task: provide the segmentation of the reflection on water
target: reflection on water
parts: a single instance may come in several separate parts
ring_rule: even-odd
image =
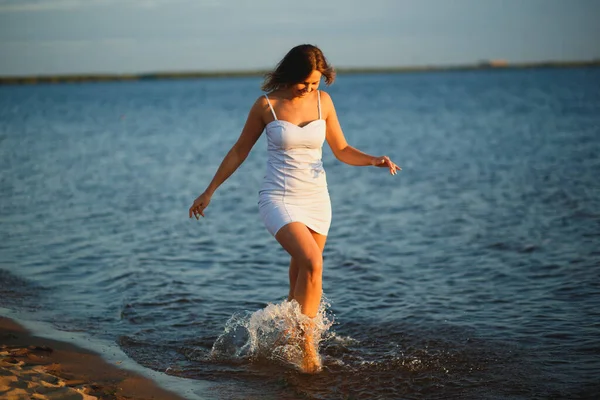
[[[349,143],[367,152],[390,155],[404,170],[394,178],[380,169],[348,167],[337,162],[326,146],[323,157],[333,208],[332,225],[324,255],[324,292],[329,300],[320,348],[324,371],[316,375],[299,374],[293,327],[298,311],[281,299],[287,295],[289,258],[260,223],[256,201],[266,162],[266,142],[261,138],[242,167],[219,189],[201,221],[187,219],[187,208],[211,177],[242,127],[250,105],[259,95],[260,78],[246,78],[0,87],[0,301],[2,306],[26,310],[64,330],[81,330],[116,343],[138,363],[169,374],[210,381],[215,397],[231,399],[300,398],[331,399],[461,398],[470,399],[588,398],[599,392],[600,282],[598,271],[600,227],[600,114],[599,69],[517,70],[340,76],[330,92]]]

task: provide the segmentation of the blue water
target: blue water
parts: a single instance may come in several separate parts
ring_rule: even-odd
[[[369,154],[387,154],[404,169],[394,177],[377,168],[343,166],[325,147],[324,161],[333,207],[333,223],[325,250],[324,292],[330,304],[327,311],[334,324],[321,346],[325,370],[312,377],[262,357],[212,357],[211,350],[232,316],[247,315],[282,302],[287,293],[287,256],[263,226],[258,216],[257,193],[265,169],[267,141],[261,138],[242,167],[218,190],[202,221],[187,219],[187,208],[208,183],[224,155],[237,138],[250,106],[259,94],[260,78],[243,78],[97,83],[0,87],[0,306],[27,312],[62,329],[87,332],[91,337],[112,340],[139,364],[177,376],[211,382],[210,395],[226,399],[346,399],[449,398],[476,399],[593,398],[600,390],[600,105],[600,68],[445,72],[340,76],[330,91],[348,141]]]

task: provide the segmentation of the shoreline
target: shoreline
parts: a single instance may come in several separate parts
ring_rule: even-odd
[[[233,70],[229,71],[171,71],[121,74],[115,73],[90,73],[55,75],[30,75],[0,76],[0,85],[27,85],[52,83],[56,84],[69,83],[128,81],[165,80],[215,78],[248,77],[260,77],[269,71],[266,70]],[[522,63],[497,63],[485,61],[478,63],[454,65],[442,65],[438,66],[432,65],[393,67],[359,67],[345,68],[341,67],[335,70],[339,75],[350,74],[410,73],[488,70],[510,70],[560,68],[595,68],[600,67],[600,60],[575,60],[571,61],[546,61]]]
[[[188,398],[167,389],[151,378],[124,365],[129,363],[125,361],[112,362],[102,357],[101,353],[80,346],[72,341],[40,336],[29,330],[23,324],[8,316],[0,315],[0,397],[10,399],[80,399],[85,400],[106,399],[123,400],[127,399],[146,400],[184,400]],[[201,388],[203,382],[198,382],[197,387]],[[176,382],[168,386],[180,386]],[[189,398],[198,398],[197,394]],[[183,379],[172,377],[176,380]]]

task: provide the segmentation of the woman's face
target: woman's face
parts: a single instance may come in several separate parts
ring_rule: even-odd
[[[318,89],[322,74],[318,70],[313,70],[309,76],[302,81],[291,86],[294,96],[302,97],[311,92]]]

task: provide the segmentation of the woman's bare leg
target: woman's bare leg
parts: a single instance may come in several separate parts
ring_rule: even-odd
[[[298,264],[296,260],[295,260],[292,256],[290,260],[289,273],[289,280],[290,284],[288,296],[287,300],[290,301],[294,299],[294,292],[298,274],[299,270]]]
[[[315,240],[310,230],[303,224],[296,222],[292,222],[279,230],[275,237],[282,246],[292,257],[298,269],[294,290],[293,297],[300,304],[302,313],[311,318],[315,317],[318,311],[322,292],[322,270],[323,266],[322,251],[320,247]]]
[[[290,260],[289,273],[289,279],[290,285],[289,292],[287,300],[290,301],[294,299],[294,294],[299,270],[298,263],[292,256]],[[315,241],[319,247],[322,255],[327,238],[328,237],[317,233],[309,229],[309,230]]]
[[[291,268],[297,268],[293,293],[293,298],[300,304],[301,312],[309,318],[313,318],[317,315],[322,295],[322,270],[323,266],[322,251],[326,237],[320,235],[323,239],[315,239],[309,229],[301,223],[290,223],[279,230],[276,236],[277,240],[292,257],[290,272],[290,283],[293,284],[294,275]],[[318,372],[321,368],[316,346],[314,323],[310,322],[304,327],[304,356],[302,370],[311,373]],[[316,241],[322,242],[320,246]]]

